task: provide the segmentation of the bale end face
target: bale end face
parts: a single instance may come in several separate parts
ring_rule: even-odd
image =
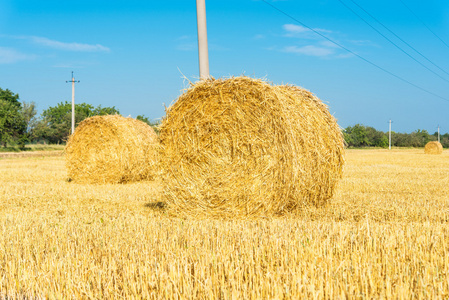
[[[75,132],[69,139],[65,149],[66,163],[69,179],[74,182],[99,184],[112,183],[123,183],[153,179],[156,173],[157,159],[157,143],[158,138],[153,129],[145,123],[131,118],[126,118],[119,115],[108,115],[106,116],[96,116],[86,119],[80,123]]]

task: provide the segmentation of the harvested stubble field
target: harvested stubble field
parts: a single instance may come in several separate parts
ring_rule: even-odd
[[[271,219],[231,220],[186,219],[171,217],[158,202],[159,186],[158,182],[145,182],[123,185],[80,185],[67,182],[63,157],[0,158],[0,298],[61,299],[96,298],[153,298],[284,299],[314,298],[347,299],[375,298],[400,299],[449,299],[449,151],[437,156],[426,155],[420,150],[348,150],[343,178],[331,203],[325,208],[309,208],[290,215]]]

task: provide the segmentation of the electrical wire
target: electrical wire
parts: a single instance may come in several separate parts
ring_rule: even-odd
[[[422,19],[418,17],[418,15],[413,12],[402,0],[398,0],[418,19],[435,37],[436,37],[447,47],[449,48],[449,45],[442,39],[433,31],[432,31]]]
[[[446,79],[425,65],[416,59],[386,36],[373,26],[361,16],[341,0],[337,0],[350,11],[364,22],[380,35],[388,41],[403,53],[409,57],[414,61],[419,64],[426,69],[441,79],[449,83],[449,80]]]
[[[400,37],[386,26],[380,21],[371,14],[357,3],[353,0],[350,0],[350,1],[362,10],[373,19],[378,23],[384,28],[409,47],[422,57],[425,59],[437,68],[439,69],[446,74],[449,75],[449,73],[447,72],[429,59],[419,51],[412,46]]]
[[[369,64],[396,78],[418,89],[436,97],[449,102],[449,99],[448,99],[430,91],[415,84],[391,72],[376,64],[356,53],[327,37],[318,31],[308,26],[294,17],[287,13],[270,3],[265,0],[260,0],[280,13],[286,16],[302,26],[312,31],[316,34],[327,40],[332,43],[348,52]]]

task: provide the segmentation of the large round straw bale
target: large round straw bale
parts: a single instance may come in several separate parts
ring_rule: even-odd
[[[440,142],[436,141],[433,141],[429,142],[425,145],[424,152],[427,154],[442,154],[443,150],[442,144]]]
[[[344,141],[341,129],[338,125],[335,119],[329,112],[328,108],[323,102],[310,92],[304,89],[295,86],[287,85],[274,87],[281,90],[286,110],[286,114],[289,114],[287,126],[293,129],[293,140],[292,144],[294,148],[295,157],[292,161],[293,172],[296,184],[291,204],[293,206],[303,203],[313,204],[318,206],[326,203],[333,195],[337,182],[342,176],[342,172],[344,161]]]
[[[237,77],[228,79],[212,79],[201,81],[191,87],[169,108],[161,126],[160,136],[162,153],[161,158],[163,197],[169,207],[182,214],[211,216],[264,215],[279,214],[303,204],[322,204],[332,197],[335,186],[342,173],[344,147],[341,130],[322,102],[309,92],[292,86],[272,86],[263,81],[246,77]]]
[[[82,121],[76,129],[74,134],[70,136],[65,149],[67,167],[69,180],[79,183],[122,183],[153,179],[156,173],[158,137],[152,128],[143,122],[132,118],[126,118],[119,115],[108,115],[91,117]]]

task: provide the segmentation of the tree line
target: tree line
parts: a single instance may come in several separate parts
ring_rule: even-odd
[[[56,106],[47,108],[38,117],[35,102],[19,102],[19,95],[14,93],[8,89],[4,90],[0,87],[0,144],[4,147],[10,146],[24,148],[27,143],[37,143],[62,144],[66,142],[71,132],[71,118],[72,104],[66,101],[59,103]],[[77,125],[86,118],[94,116],[103,115],[120,114],[120,111],[114,107],[103,107],[100,105],[96,107],[86,103],[75,104],[75,124]],[[157,125],[142,114],[136,118],[152,126]]]
[[[14,93],[8,89],[4,90],[0,87],[0,144],[5,147],[9,146],[18,146],[22,148],[29,143],[39,143],[62,144],[66,142],[71,130],[71,113],[72,107],[70,102],[62,102],[53,107],[49,107],[38,117],[35,103],[19,102],[19,95]],[[361,148],[362,147],[375,147],[388,148],[389,144],[388,132],[379,131],[372,127],[357,124],[343,129],[343,134],[346,145],[349,147]],[[427,142],[432,141],[436,141],[438,136],[437,132],[430,134],[425,130],[418,130],[411,133],[400,133],[392,132],[391,137],[392,146],[401,147],[424,147]],[[85,103],[75,104],[75,123],[78,124],[85,119],[89,117],[100,115],[120,114],[119,110],[114,107],[102,107],[101,105],[97,107]],[[449,148],[449,133],[440,135],[440,141],[444,148]],[[153,122],[143,115],[139,115],[137,118],[153,127],[157,131],[157,123]]]
[[[357,124],[353,126],[349,126],[343,130],[344,139],[348,147],[362,148],[363,147],[374,147],[389,148],[389,133],[387,132],[379,131],[372,127]],[[397,147],[423,147],[430,141],[438,141],[438,132],[431,134],[428,131],[419,129],[411,133],[403,133],[391,132],[391,145]],[[449,133],[444,134],[440,134],[440,142],[444,148],[449,148]]]

